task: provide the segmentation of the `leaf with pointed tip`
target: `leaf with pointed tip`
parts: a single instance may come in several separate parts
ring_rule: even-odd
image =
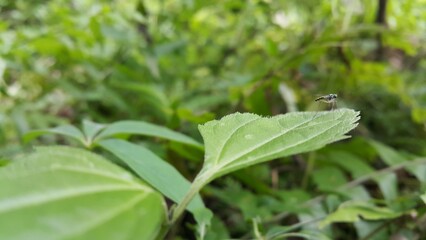
[[[154,239],[166,217],[166,212],[164,200],[160,194],[132,175],[128,172],[97,155],[84,150],[67,147],[38,147],[36,152],[16,160],[4,167],[0,168],[0,225],[2,229],[0,233],[0,239],[101,239],[105,240],[114,239]]]
[[[401,164],[407,161],[411,161],[399,153],[399,152],[384,144],[373,140],[372,140],[367,141],[375,148],[377,152],[383,160],[384,162],[390,166]],[[407,170],[417,177],[419,181],[424,182],[426,181],[426,166],[422,165],[419,165],[415,166],[411,166],[407,167]]]
[[[378,207],[365,202],[356,201],[352,202],[347,202],[340,205],[338,209],[333,213],[329,215],[319,224],[321,228],[329,224],[336,222],[356,222],[362,219],[369,220],[391,219],[398,217],[403,213],[399,212],[395,212],[394,210],[384,207]]]
[[[263,117],[249,113],[237,113],[229,115],[219,120],[215,120],[199,126],[200,131],[205,143],[205,160],[203,168],[198,177],[203,179],[206,183],[217,177],[236,170],[259,163],[282,157],[304,152],[316,150],[330,143],[343,139],[348,138],[345,134],[357,126],[356,122],[360,119],[359,112],[348,109],[339,109],[339,110],[324,112],[296,112],[270,117]]]
[[[120,121],[109,125],[97,136],[96,140],[100,141],[99,140],[115,136],[121,134],[136,134],[148,136],[158,137],[189,145],[194,146],[198,148],[202,148],[202,144],[187,136],[164,127],[149,123],[141,121],[127,121]]]
[[[98,145],[112,153],[128,165],[134,172],[160,192],[172,200],[177,203],[181,202],[191,185],[189,181],[185,178],[171,165],[146,148],[123,140],[115,139],[109,139],[98,142]],[[212,215],[211,211],[205,207],[203,202],[199,194],[197,194],[188,205],[187,208],[194,216],[199,226],[209,225]]]
[[[103,140],[97,144],[112,153],[124,162],[144,180],[150,184],[164,195],[177,203],[181,201],[190,188],[190,182],[185,178],[171,165],[146,148],[123,140],[115,139],[109,139]],[[200,208],[205,208],[202,200],[200,196],[196,195],[192,202],[188,205],[188,209],[192,212]]]
[[[30,131],[23,136],[23,138],[24,142],[28,142],[35,138],[36,138],[42,135],[49,134],[58,134],[67,136],[72,138],[82,143],[83,145],[85,142],[85,137],[83,133],[77,128],[71,125],[62,125],[64,126],[60,126],[53,128],[47,129],[43,129]]]

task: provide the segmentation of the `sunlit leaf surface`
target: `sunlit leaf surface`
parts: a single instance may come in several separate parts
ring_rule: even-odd
[[[164,202],[162,196],[124,170],[96,155],[83,150],[66,147],[44,147],[0,169],[0,239],[101,239],[105,240],[114,239],[151,239],[155,237],[165,217]]]
[[[201,174],[205,174],[209,180],[216,177],[248,166],[277,158],[299,153],[316,150],[328,144],[348,137],[345,134],[357,126],[357,122],[359,119],[359,112],[348,109],[339,109],[339,110],[324,112],[297,112],[271,117],[262,117],[258,115],[247,113],[237,113],[229,115],[219,120],[211,121],[198,127],[205,141],[205,163]]]
[[[356,222],[362,219],[367,220],[392,219],[399,216],[403,213],[396,212],[391,209],[383,207],[379,207],[369,204],[365,202],[350,202],[343,204],[333,213],[328,215],[320,224],[321,227],[323,227],[334,222]]]

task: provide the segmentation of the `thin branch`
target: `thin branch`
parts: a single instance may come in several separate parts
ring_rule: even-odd
[[[271,239],[278,237],[283,236],[283,234],[292,234],[291,231],[294,231],[304,226],[309,225],[313,223],[317,222],[325,218],[327,216],[323,216],[321,217],[315,218],[302,222],[297,223],[292,225],[287,229],[283,232],[279,232],[272,235],[270,238]]]
[[[386,14],[387,4],[387,0],[378,0],[378,7],[377,9],[375,23],[380,26],[386,27]],[[383,57],[384,49],[382,35],[379,31],[379,33],[377,33],[376,40],[378,44],[375,55],[376,59],[377,60],[381,60]]]

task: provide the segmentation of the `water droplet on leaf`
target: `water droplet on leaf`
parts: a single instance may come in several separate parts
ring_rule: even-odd
[[[245,137],[245,139],[252,139],[255,137],[251,134],[247,134],[243,137]]]

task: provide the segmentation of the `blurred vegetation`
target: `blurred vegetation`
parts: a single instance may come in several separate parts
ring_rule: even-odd
[[[425,191],[426,163],[419,160],[426,156],[426,0],[283,1],[253,0],[198,1],[192,0],[133,1],[53,0],[48,1],[0,0],[0,154],[3,162],[32,148],[22,141],[23,134],[33,129],[53,127],[63,124],[78,124],[84,120],[109,123],[125,119],[142,120],[165,126],[200,140],[196,125],[235,112],[251,112],[263,115],[275,115],[293,111],[317,111],[328,108],[326,104],[319,105],[313,101],[319,94],[338,93],[338,108],[348,107],[361,111],[361,121],[352,138],[312,153],[286,158],[244,169],[215,181],[201,193],[207,205],[215,214],[207,239],[246,238],[273,236],[284,229],[334,239],[387,239],[398,236],[413,239],[425,239],[426,207],[419,197]],[[202,164],[201,152],[161,141],[150,142],[141,137],[132,137],[133,141],[145,145],[171,163],[191,181]],[[355,223],[338,223],[319,228],[317,223],[327,214],[346,210],[341,204],[350,200],[360,200],[388,207],[396,212],[377,218],[367,214]],[[191,224],[195,222],[188,216],[170,237],[186,239],[193,237]],[[32,145],[76,144],[60,137],[45,136]],[[341,187],[348,189],[345,195],[336,191]],[[370,176],[359,182],[355,179],[366,175]],[[350,209],[361,206],[355,204],[345,208]],[[415,165],[404,164],[413,160]]]

